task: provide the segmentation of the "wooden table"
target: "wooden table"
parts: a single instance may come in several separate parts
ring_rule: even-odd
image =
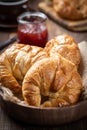
[[[87,130],[87,117],[84,118],[80,120],[76,121],[72,123],[56,126],[33,126],[26,124],[24,124],[18,121],[14,120],[6,115],[6,114],[0,107],[0,130],[17,130],[15,129],[20,130],[31,130],[29,129],[34,130],[36,129],[43,130],[41,129],[46,130],[50,129],[53,130],[71,130],[75,129],[82,130]],[[78,43],[84,40],[86,40],[87,42],[87,32],[81,32],[83,33],[76,32],[72,32],[55,23],[50,19],[49,18],[47,23],[49,34],[49,39],[54,38],[52,37],[56,36],[60,34],[69,34],[74,37],[74,38]],[[17,31],[17,27],[16,29],[2,29],[0,26],[0,42],[2,42],[8,39],[9,38],[9,34],[14,33],[18,32]],[[30,0],[29,3],[30,6],[35,9],[38,10],[37,6],[38,4],[41,0]]]

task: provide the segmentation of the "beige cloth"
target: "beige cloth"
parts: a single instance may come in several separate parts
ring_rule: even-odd
[[[87,99],[87,41],[82,41],[84,42],[79,43],[79,46],[81,54],[81,61],[79,67],[79,71],[81,75],[82,79],[83,86],[82,99]]]

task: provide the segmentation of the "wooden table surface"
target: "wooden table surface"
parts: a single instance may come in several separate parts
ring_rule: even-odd
[[[35,126],[31,125],[33,126],[26,124],[24,124],[18,121],[16,121],[6,115],[4,111],[0,108],[0,130],[17,130],[15,129],[20,130],[31,130],[29,129],[33,130],[37,129],[42,130],[50,130],[48,129],[53,130],[71,130],[75,129],[82,130],[87,130],[87,117],[83,118],[80,120],[67,124],[55,126]],[[48,18],[47,24],[49,33],[49,39],[53,38],[53,37],[58,35],[61,34],[69,34],[74,37],[74,38],[78,43],[85,40],[87,41],[87,32],[72,32],[68,30],[57,24],[50,19]],[[12,33],[16,33],[17,32],[17,28],[15,29],[4,29],[0,27],[0,43],[8,39],[10,34]],[[38,5],[37,7],[38,3],[42,0],[30,0],[29,3],[30,7],[35,9],[38,10]]]

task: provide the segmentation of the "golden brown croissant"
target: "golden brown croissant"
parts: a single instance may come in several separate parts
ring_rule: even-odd
[[[39,60],[47,55],[46,52],[42,51],[44,49],[39,47],[33,46],[32,46],[21,44],[14,44],[3,53],[0,56],[0,81],[4,86],[9,88],[14,92],[20,91],[21,87],[21,82],[22,82],[25,75],[28,70],[35,61]]]
[[[77,102],[80,94],[81,93],[82,85],[81,78],[78,72],[77,71],[77,67],[73,63],[59,55],[47,58],[45,58],[35,63],[28,71],[23,81],[22,92],[23,92],[23,96],[26,102],[30,105],[35,106],[39,106],[41,105],[45,107],[53,107],[69,105]],[[45,99],[47,100],[43,102],[43,97],[47,98]]]
[[[61,55],[65,58],[69,60],[75,64],[77,67],[80,62],[81,54],[80,56],[80,51],[78,47],[78,44],[76,42],[71,36],[67,35],[61,35],[59,36],[58,36],[51,40],[47,43],[45,49],[49,54],[51,56],[55,54],[55,53],[59,53]]]
[[[73,1],[69,0],[53,0],[53,6],[54,10],[58,13],[58,16],[59,14],[62,18],[72,20],[78,20],[82,19],[87,18],[87,0],[71,0]]]
[[[71,36],[67,35],[63,35],[58,37],[57,37],[48,42],[45,48],[41,48],[39,47],[21,44],[14,44],[10,47],[4,52],[0,55],[0,82],[6,87],[7,87],[13,91],[14,93],[19,92],[22,90],[24,99],[31,105],[33,105],[38,106],[42,104],[42,106],[57,106],[68,105],[77,102],[78,99],[81,91],[82,86],[81,79],[77,71],[75,64],[78,65],[80,61],[80,52],[77,44]],[[45,102],[43,101],[47,99],[49,98],[49,100]],[[23,89],[21,86],[23,81]],[[58,94],[59,95],[61,96],[59,98]],[[37,87],[35,86],[40,85]]]

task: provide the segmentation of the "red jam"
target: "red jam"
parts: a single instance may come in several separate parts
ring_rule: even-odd
[[[42,47],[44,47],[48,39],[48,31],[46,27],[47,26],[42,23],[44,22],[39,22],[37,21],[41,19],[38,19],[38,16],[37,19],[36,19],[32,17],[30,17],[30,20],[28,17],[28,21],[31,23],[22,24],[21,23],[18,27],[18,39],[19,41],[17,42],[27,44],[34,45]],[[30,22],[32,21],[33,23]]]

